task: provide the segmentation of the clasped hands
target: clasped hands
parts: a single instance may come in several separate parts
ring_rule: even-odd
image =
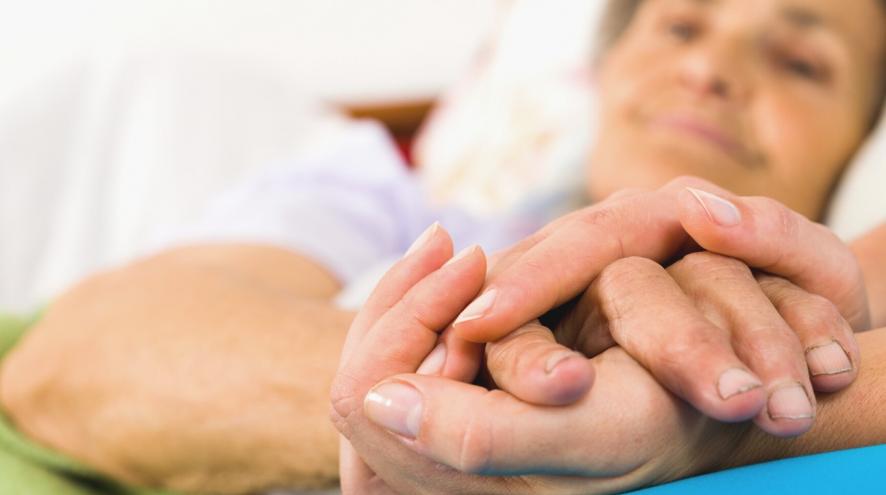
[[[343,493],[608,493],[656,483],[735,464],[734,453],[753,426],[776,436],[794,436],[809,430],[815,419],[815,392],[832,392],[850,385],[858,370],[859,352],[852,331],[868,327],[867,304],[860,271],[851,251],[829,231],[767,198],[738,197],[699,179],[680,178],[655,191],[627,191],[562,218],[489,260],[479,248],[469,248],[453,258],[451,238],[440,226],[432,226],[384,277],[352,323],[332,391],[332,419],[342,435],[341,470]]]

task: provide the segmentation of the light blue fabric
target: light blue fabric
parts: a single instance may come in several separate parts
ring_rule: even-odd
[[[769,462],[690,478],[651,488],[633,492],[634,495],[676,495],[711,494],[724,495],[733,494],[750,495],[773,494],[879,494],[886,493],[886,444],[871,447],[841,451]]]

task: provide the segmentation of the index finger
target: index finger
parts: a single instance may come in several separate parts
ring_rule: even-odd
[[[341,365],[332,385],[331,395],[332,405],[332,419],[341,432],[345,433],[360,418],[354,414],[368,389],[383,378],[399,373],[414,372],[431,351],[438,339],[438,333],[444,329],[461,308],[476,295],[482,285],[485,271],[485,257],[480,248],[471,248],[460,257],[453,258],[449,263],[428,274],[412,287],[386,312],[366,330],[358,347],[353,349]],[[392,269],[390,274],[402,267],[411,266],[409,255]],[[377,290],[384,292],[386,283],[382,281]]]
[[[679,222],[674,193],[669,187],[662,190],[609,200],[572,214],[568,220],[530,247],[521,246],[525,251],[505,269],[490,275],[484,292],[453,321],[453,331],[461,338],[477,343],[497,340],[523,324],[570,300],[587,287],[608,264],[623,257],[638,256],[662,261],[677,252],[686,240],[686,234]]]

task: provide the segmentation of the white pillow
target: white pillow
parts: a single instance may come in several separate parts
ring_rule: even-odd
[[[546,0],[517,0],[503,17],[488,50],[489,56],[463,83],[448,94],[432,116],[416,144],[416,161],[435,200],[457,203],[479,214],[496,214],[533,204],[550,195],[570,195],[581,189],[584,162],[594,134],[596,106],[593,96],[590,64],[596,27],[605,2],[588,2],[584,0],[562,0],[554,9]],[[886,220],[886,195],[879,190],[886,184],[886,125],[881,125],[848,169],[832,201],[827,224],[845,239],[849,239]]]
[[[416,141],[415,160],[435,201],[458,204],[478,214],[498,214],[581,184],[574,179],[582,175],[584,159],[593,131],[590,57],[594,32],[594,22],[603,3],[580,0],[561,0],[554,9],[544,0],[520,0],[505,12],[487,50],[488,56],[464,81],[441,100]]]
[[[886,107],[885,105],[879,126],[869,138],[865,145],[847,169],[832,199],[826,223],[842,238],[849,240],[886,221],[886,195],[883,190],[886,186]]]

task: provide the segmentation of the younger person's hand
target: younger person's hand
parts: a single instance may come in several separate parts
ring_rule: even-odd
[[[726,425],[710,420],[669,393],[641,366],[617,346],[607,350],[590,360],[598,376],[593,389],[570,406],[552,407],[529,404],[501,390],[493,390],[441,377],[414,373],[437,343],[438,335],[483,286],[486,260],[477,248],[445,265],[452,249],[448,236],[438,227],[424,244],[395,265],[385,276],[354,321],[332,392],[333,420],[344,437],[341,468],[343,493],[514,494],[598,493],[619,491],[702,471],[718,465],[748,428],[741,425]],[[530,349],[515,347],[512,357]],[[532,333],[532,328],[523,328],[517,335]]]

